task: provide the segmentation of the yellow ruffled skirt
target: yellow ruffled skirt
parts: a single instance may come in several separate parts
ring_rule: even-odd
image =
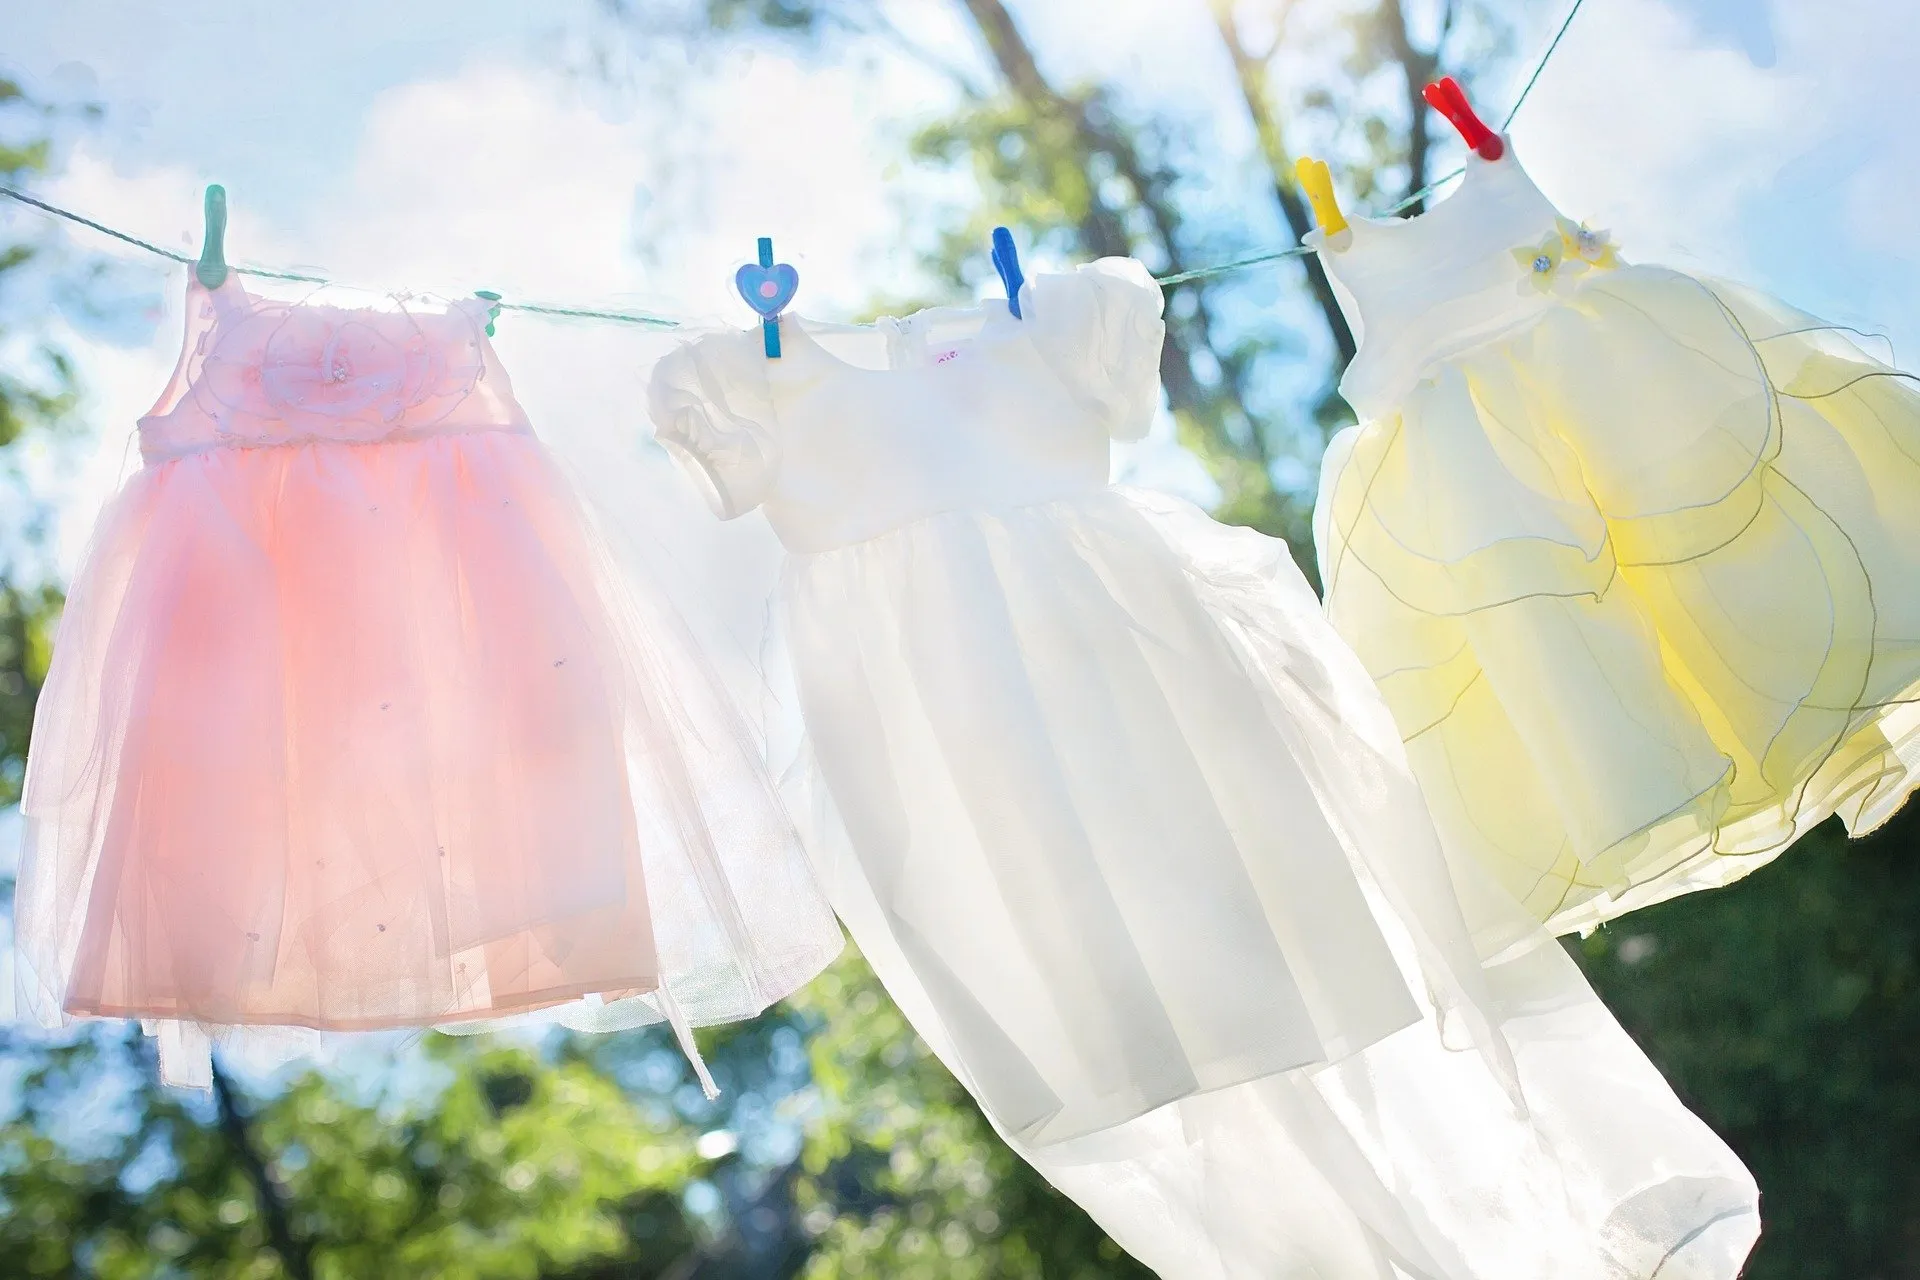
[[[1867,355],[1844,331],[1737,287],[1637,265],[1595,276],[1540,317],[1430,368],[1397,412],[1343,431],[1327,454],[1316,526],[1328,612],[1385,692],[1444,840],[1481,861],[1556,932],[1587,928],[1643,905],[1731,881],[1767,862],[1818,821],[1837,813],[1856,836],[1886,820],[1920,778],[1920,382]]]

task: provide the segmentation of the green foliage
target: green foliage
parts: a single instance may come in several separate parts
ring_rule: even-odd
[[[24,1080],[18,1112],[0,1130],[0,1259],[16,1259],[23,1276],[96,1276],[103,1280],[151,1280],[186,1275],[217,1280],[272,1280],[304,1274],[323,1280],[409,1274],[456,1280],[518,1280],[595,1274],[591,1267],[619,1264],[623,1274],[658,1274],[693,1245],[690,1230],[637,1232],[636,1220],[658,1212],[703,1165],[685,1128],[650,1117],[611,1082],[582,1062],[546,1063],[529,1050],[433,1036],[426,1043],[435,1079],[400,1072],[365,1098],[318,1074],[306,1074],[261,1103],[239,1130],[210,1119],[196,1097],[153,1084],[143,1048],[90,1039],[41,1053]],[[112,1111],[126,1119],[68,1142],[51,1137],[110,1079],[128,1084]],[[304,1263],[298,1271],[282,1255],[269,1200],[284,1208],[284,1234]],[[249,1146],[266,1154],[264,1189],[247,1176]]]
[[[285,1179],[298,1230],[327,1244],[318,1254],[317,1275],[345,1279],[396,1269],[446,1277],[539,1277],[586,1261],[635,1254],[617,1208],[676,1190],[698,1169],[690,1134],[676,1126],[650,1124],[613,1084],[582,1064],[542,1065],[528,1053],[434,1037],[433,1056],[454,1069],[450,1086],[437,1097],[393,1111],[347,1103],[330,1083],[311,1075],[273,1102],[258,1120],[262,1144],[296,1166]]]
[[[863,959],[851,952],[793,1002],[819,1022],[809,1048],[825,1112],[809,1131],[798,1197],[804,1227],[816,1240],[802,1275],[811,1280],[874,1277],[902,1280],[1084,1280],[1150,1276],[1081,1212],[1000,1142],[969,1095],[924,1045],[884,993]]]
[[[821,6],[806,0],[708,0],[707,19],[715,30],[726,31],[757,28],[783,32],[812,34],[823,22]]]
[[[1606,1001],[1690,1104],[1738,1150],[1762,1186],[1765,1233],[1747,1274],[1748,1280],[1912,1280],[1920,1275],[1920,812],[1910,806],[1881,832],[1850,843],[1833,823],[1811,834],[1773,864],[1726,889],[1696,894],[1636,913],[1584,940],[1575,950]]]
[[[72,370],[66,355],[49,344],[33,344],[29,358],[11,365],[0,362],[0,469],[6,468],[5,450],[32,429],[54,426],[74,408]],[[34,124],[50,125],[52,112],[27,98],[17,83],[0,76],[0,181],[12,186],[46,171],[51,160],[51,140]],[[37,254],[30,244],[0,244],[0,304],[4,304],[6,278],[31,263]],[[0,328],[0,344],[12,335]]]
[[[15,556],[7,541],[39,532],[38,505],[30,496],[13,503],[7,491],[18,487],[15,450],[30,432],[54,430],[68,418],[74,405],[72,367],[63,352],[31,335],[19,343],[4,324],[8,280],[34,261],[34,250],[24,244],[0,244],[0,351],[25,351],[25,358],[15,363],[0,360],[0,496],[15,508],[0,525],[0,807],[18,800],[34,703],[47,669],[53,628],[62,602],[61,593],[46,585],[15,582],[8,570]],[[14,137],[15,141],[0,141],[0,181],[12,185],[45,170],[52,156],[46,137],[32,137],[31,123],[46,118],[46,110],[25,97],[17,83],[0,77],[0,139]]]
[[[52,587],[23,588],[0,579],[0,807],[18,801],[34,706],[50,660],[53,631],[63,597]]]
[[[1009,97],[995,97],[959,114],[927,123],[911,137],[909,155],[918,162],[970,170],[985,198],[956,220],[943,222],[925,264],[939,277],[960,287],[991,269],[985,265],[981,248],[995,225],[1018,226],[1022,239],[1068,253],[1075,248],[1079,227],[1098,210],[1097,193],[1078,153],[1074,128],[1066,116],[1037,113],[1031,105]],[[1091,105],[1085,93],[1074,97],[1073,104],[1084,111]]]

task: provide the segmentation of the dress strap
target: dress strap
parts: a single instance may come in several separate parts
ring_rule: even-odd
[[[717,1099],[721,1094],[699,1051],[690,1026],[681,1007],[671,994],[664,979],[654,995],[658,1007],[672,1029],[680,1048],[691,1064],[702,1088],[704,1096],[710,1101]]]

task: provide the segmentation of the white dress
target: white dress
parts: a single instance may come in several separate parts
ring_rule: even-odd
[[[651,400],[658,439],[689,462],[724,517],[763,507],[788,551],[781,610],[810,751],[794,790],[829,896],[895,998],[1018,1149],[1144,1259],[1170,1276],[1376,1275],[1521,1276],[1472,1259],[1539,1258],[1542,1231],[1572,1258],[1668,1247],[1711,1217],[1739,1220],[1730,1260],[1751,1243],[1754,1189],[1740,1163],[1682,1107],[1515,903],[1481,885],[1467,922],[1376,693],[1329,627],[1281,543],[1218,525],[1187,505],[1107,484],[1109,440],[1142,435],[1158,406],[1159,291],[1136,263],[1109,262],[1029,283],[1021,322],[997,305],[885,323],[847,343],[887,346],[884,367],[865,367],[827,350],[827,330],[786,320],[782,359],[764,357],[757,332],[699,337],[659,364]],[[1524,997],[1489,985],[1470,928],[1531,980]],[[1553,1022],[1554,1049],[1520,1043],[1506,1022],[1521,1013]],[[1615,1210],[1649,1188],[1663,1221]]]

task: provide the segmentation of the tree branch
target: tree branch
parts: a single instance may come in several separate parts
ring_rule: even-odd
[[[1086,169],[1086,157],[1100,153],[1113,161],[1117,173],[1130,184],[1155,223],[1156,236],[1175,268],[1179,269],[1174,214],[1168,202],[1156,199],[1156,185],[1131,143],[1094,119],[1085,102],[1062,94],[1043,76],[1031,49],[1002,0],[962,0],[1011,91],[1037,115],[1062,122],[1070,129],[1090,196],[1077,228],[1084,248],[1094,256],[1128,256],[1134,248],[1123,219],[1100,199],[1097,180]],[[1207,397],[1194,372],[1191,349],[1176,339],[1162,353],[1162,379],[1175,411],[1198,411]]]
[[[1088,152],[1112,152],[1112,139],[1094,124],[1084,103],[1062,94],[1041,74],[1031,48],[1001,0],[962,0],[1009,89],[1037,116],[1064,125],[1076,138],[1082,161]],[[1087,207],[1080,218],[1078,230],[1085,249],[1097,256],[1125,256],[1131,252],[1131,241],[1121,220],[1099,199],[1098,186],[1091,174],[1084,174],[1090,191]]]
[[[1271,175],[1275,198],[1295,242],[1301,244],[1314,225],[1309,207],[1298,187],[1278,116],[1268,92],[1266,82],[1267,61],[1250,55],[1241,35],[1230,0],[1214,0],[1217,27],[1231,59],[1244,102],[1255,128],[1258,143]],[[1338,353],[1336,374],[1346,368],[1356,353],[1355,339],[1323,266],[1316,254],[1301,258],[1313,298],[1319,308]]]
[[[271,1172],[253,1140],[250,1120],[243,1111],[226,1075],[215,1062],[212,1069],[212,1085],[218,1112],[220,1130],[256,1194],[271,1246],[279,1256],[292,1280],[314,1280],[311,1244],[297,1236],[290,1223],[284,1190]]]
[[[1405,98],[1409,117],[1407,164],[1408,170],[1404,199],[1410,198],[1426,186],[1431,146],[1428,108],[1423,96],[1424,87],[1438,77],[1442,49],[1453,24],[1454,10],[1452,0],[1446,5],[1436,46],[1431,52],[1419,50],[1413,45],[1402,0],[1381,0],[1381,15],[1395,58],[1402,67]],[[1418,201],[1408,206],[1406,213],[1411,216],[1422,211],[1425,201]]]
[[[1147,164],[1134,140],[1104,115],[1102,97],[1064,94],[1048,81],[1004,0],[961,0],[1007,87],[1036,119],[1036,145],[1064,148],[1085,184],[1088,198],[1075,227],[1083,249],[1096,256],[1132,255],[1136,246],[1124,212],[1108,205],[1091,162],[1099,156],[1112,163],[1114,175],[1128,184],[1170,269],[1177,272],[1185,267],[1179,236],[1179,210],[1171,176]],[[1284,520],[1269,471],[1269,442],[1241,408],[1246,361],[1212,352],[1212,318],[1203,284],[1188,285],[1196,304],[1190,317],[1170,313],[1160,375],[1184,442],[1202,456],[1225,495],[1225,508],[1272,531]],[[1197,353],[1204,349],[1215,355],[1228,386],[1216,389],[1198,375]],[[1168,302],[1177,302],[1181,291],[1175,290]]]
[[[911,59],[948,78],[964,96],[975,98],[982,96],[980,87],[969,72],[954,62],[906,34],[879,5],[874,5],[872,15],[872,31]]]

